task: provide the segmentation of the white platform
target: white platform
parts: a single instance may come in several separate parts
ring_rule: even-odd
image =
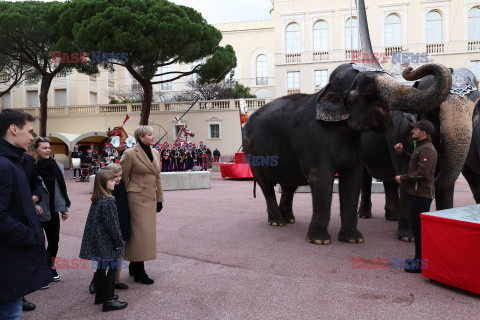
[[[380,182],[372,181],[372,184],[371,193],[384,193],[384,191],[383,182]],[[311,193],[311,191],[310,186],[299,186],[296,191],[296,193]],[[338,193],[338,181],[336,180],[335,179],[333,189],[333,193]],[[279,184],[278,188],[278,192],[281,192],[281,187]]]
[[[192,172],[161,172],[162,188],[164,191],[175,190],[206,189],[210,189],[210,183],[211,179],[209,171],[196,171]]]
[[[161,175],[162,183],[162,187],[163,191],[179,190],[202,189],[210,189],[210,185],[211,179],[209,171],[197,171],[193,172],[162,172]],[[90,193],[93,193],[93,189],[94,185],[95,175],[91,175],[89,183]]]
[[[220,165],[222,163],[218,162],[213,162],[212,165],[212,171],[217,172],[221,172]]]

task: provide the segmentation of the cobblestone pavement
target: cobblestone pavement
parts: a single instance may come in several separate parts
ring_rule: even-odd
[[[267,224],[266,205],[261,191],[257,187],[257,199],[253,198],[253,180],[222,180],[219,173],[212,172],[211,189],[165,192],[164,210],[157,216],[157,260],[145,262],[147,274],[156,281],[150,286],[134,283],[125,268],[120,279],[131,287],[116,291],[122,301],[127,301],[130,305],[124,310],[102,314],[100,305],[93,305],[94,297],[87,290],[94,271],[91,267],[72,269],[71,259],[78,258],[82,235],[90,202],[88,184],[66,181],[72,204],[69,219],[61,224],[59,257],[66,260],[58,271],[62,281],[50,284],[50,289],[30,294],[27,299],[37,304],[37,310],[23,314],[26,319],[297,319],[477,319],[479,299],[477,295],[429,280],[418,274],[408,274],[397,268],[376,269],[352,269],[352,259],[359,257],[367,259],[391,259],[412,257],[414,243],[405,243],[395,239],[397,223],[384,220],[384,194],[373,194],[373,219],[359,221],[358,227],[365,237],[364,244],[349,244],[336,241],[340,226],[338,194],[333,195],[332,213],[329,230],[335,242],[324,247],[307,243],[305,238],[312,211],[310,194],[296,194],[294,201],[294,212],[297,223],[281,227],[272,227]],[[460,176],[455,189],[455,206],[472,205],[474,201],[465,180]]]

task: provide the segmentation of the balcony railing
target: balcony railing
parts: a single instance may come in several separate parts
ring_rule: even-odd
[[[256,85],[268,85],[268,77],[257,77],[256,80]]]
[[[262,107],[266,103],[265,99],[243,99],[246,101],[248,109],[254,109]],[[239,108],[240,106],[240,100],[234,100],[235,102],[235,108]]]
[[[433,54],[444,53],[444,44],[442,43],[437,43],[435,44],[427,44],[426,47],[426,52],[429,54]]]
[[[95,106],[71,106],[73,107],[69,107],[69,114],[90,114],[95,113]]]
[[[400,52],[404,51],[403,50],[402,46],[392,46],[390,47],[385,47],[385,51],[386,55],[390,57],[391,56],[395,53]]]
[[[230,107],[230,100],[215,100],[211,101],[199,102],[200,108],[200,110],[211,109],[229,109]]]
[[[480,49],[480,40],[476,40],[478,41],[468,41],[467,50],[470,51],[479,51]]]
[[[142,103],[128,103],[124,104],[114,104],[94,105],[72,106],[48,107],[48,116],[54,116],[83,115],[90,115],[94,116],[100,114],[140,114],[142,107]],[[193,106],[192,110],[203,111],[226,110],[238,110],[240,104],[240,100],[245,100],[249,109],[257,109],[271,101],[271,99],[255,99],[240,99],[222,100],[200,101]],[[193,102],[153,102],[151,105],[151,113],[159,113],[185,111],[192,105]],[[29,107],[24,109],[29,113],[35,116],[39,116],[40,107]],[[293,90],[292,93],[297,93],[301,90]]]
[[[114,104],[110,105],[100,106],[100,113],[126,113],[128,108],[127,105],[121,104]]]
[[[317,52],[313,52],[313,61],[325,61],[329,60],[329,52],[327,51],[319,51]]]
[[[65,71],[61,71],[55,75],[55,78],[66,78],[67,76],[67,72]]]
[[[286,63],[297,63],[301,62],[301,54],[299,53],[296,53],[292,54],[287,54],[285,55]]]
[[[4,73],[0,73],[0,82],[5,82],[9,81],[10,78],[8,74]]]
[[[345,50],[345,58],[348,60],[352,60],[352,53],[357,51],[359,50]]]

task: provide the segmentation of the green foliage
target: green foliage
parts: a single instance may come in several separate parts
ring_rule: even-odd
[[[186,72],[178,72],[181,76],[201,71],[202,76],[213,79],[224,77],[236,64],[233,49],[229,46],[223,48],[218,46],[222,37],[221,32],[207,23],[200,13],[191,8],[162,0],[73,0],[67,3],[67,8],[60,17],[59,23],[62,43],[76,42],[84,51],[121,52],[128,52],[128,62],[123,65],[133,67],[136,73],[143,79],[153,79],[157,72],[158,68],[171,61],[185,64],[194,63],[205,58],[205,64]]]
[[[232,98],[236,99],[243,98],[256,98],[256,95],[250,93],[250,88],[243,85],[237,82],[235,82],[235,84],[232,90]]]
[[[46,73],[57,72],[62,70],[67,71],[77,68],[91,70],[92,66],[85,66],[85,64],[53,64],[51,61],[51,52],[61,49],[66,52],[78,52],[79,48],[70,42],[68,46],[60,41],[58,20],[65,8],[66,4],[61,2],[49,2],[33,1],[11,2],[0,2],[0,54],[8,57],[13,61],[24,63],[33,67],[41,74],[36,76],[38,78]],[[99,72],[94,67],[93,72]]]

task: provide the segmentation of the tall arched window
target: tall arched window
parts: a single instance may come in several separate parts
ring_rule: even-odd
[[[402,42],[401,24],[401,20],[399,16],[395,14],[391,14],[386,18],[385,23],[385,47],[401,46]]]
[[[315,23],[313,29],[313,50],[316,51],[328,51],[328,25],[325,21],[321,20]]]
[[[468,40],[471,41],[479,41],[480,39],[480,7],[474,7],[469,11],[468,18]]]
[[[359,50],[360,46],[359,45],[359,28],[358,19],[355,17],[351,18],[348,18],[346,22],[345,29],[345,44],[346,50]]]
[[[289,53],[299,53],[300,51],[301,44],[300,33],[300,26],[296,23],[290,23],[286,28],[286,52]]]
[[[435,11],[431,11],[427,14],[426,21],[426,43],[428,44],[441,43],[443,42],[442,31],[442,16],[439,12]]]
[[[257,56],[256,61],[256,84],[259,85],[267,85],[268,83],[268,61],[266,55],[261,54]]]

